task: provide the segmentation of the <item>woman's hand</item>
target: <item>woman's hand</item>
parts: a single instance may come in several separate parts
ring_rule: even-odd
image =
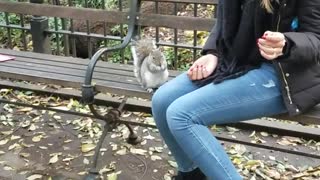
[[[286,41],[285,37],[283,33],[277,32],[266,31],[262,37],[257,40],[257,44],[259,48],[261,56],[268,60],[273,60],[277,58],[282,55],[283,55],[283,49],[286,43]]]
[[[190,79],[193,80],[200,80],[207,77],[211,74],[212,74],[215,69],[217,65],[217,62],[218,60],[216,56],[212,54],[209,54],[205,55],[196,60],[194,63],[189,69],[187,73]]]

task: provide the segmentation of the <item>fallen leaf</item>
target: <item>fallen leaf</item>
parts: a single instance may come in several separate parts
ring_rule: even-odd
[[[9,151],[15,149],[21,148],[20,144],[16,143],[10,146],[9,147],[8,149]]]
[[[10,139],[13,140],[20,139],[22,137],[20,136],[16,136],[12,135]]]
[[[100,152],[106,152],[108,150],[106,148],[102,148],[101,147]]]
[[[43,135],[37,135],[39,136],[34,136],[32,139],[33,142],[40,142],[43,137]]]
[[[90,162],[87,158],[84,158],[83,161],[83,163],[87,165],[91,163]]]
[[[67,140],[65,140],[64,143],[68,143],[74,141],[70,139]]]
[[[25,107],[25,108],[18,109],[17,112],[28,112],[32,110],[34,108],[29,107]]]
[[[21,157],[26,158],[30,156],[30,153],[19,153],[19,154]]]
[[[275,161],[277,159],[273,156],[269,156],[269,159]]]
[[[60,110],[69,111],[70,109],[68,107],[64,106],[59,106],[55,107],[51,107],[54,109]],[[53,117],[57,119],[55,116]]]
[[[249,136],[250,137],[254,137],[256,132],[257,131],[253,131]]]
[[[57,162],[59,160],[58,155],[57,153],[56,155],[54,155],[51,159],[50,157],[49,164],[53,164]]]
[[[241,130],[233,127],[227,126],[226,127],[226,128],[230,135],[231,134],[232,134],[239,131]]]
[[[150,135],[147,136],[142,137],[145,139],[152,140],[153,140],[156,138]]]
[[[99,174],[102,175],[102,174],[107,173],[114,170],[113,168],[110,168],[106,166],[104,167],[103,168],[99,170]]]
[[[41,149],[47,150],[49,148],[45,146],[39,146],[40,150]]]
[[[6,166],[5,165],[3,169],[7,171],[10,171],[15,170],[13,168],[7,165]]]
[[[28,177],[27,176],[27,180],[33,180],[42,179],[43,175],[39,174],[35,174],[33,175],[32,175]]]
[[[9,135],[13,133],[13,131],[11,130],[9,131],[1,131],[1,134],[5,135]]]
[[[74,159],[74,157],[68,157],[66,158],[65,158],[61,161],[65,162],[70,161]]]
[[[163,178],[165,179],[163,180],[173,180],[171,178],[171,174],[167,173],[166,173]]]
[[[142,155],[146,155],[147,151],[143,149],[141,149],[131,148],[130,151],[131,153],[136,154]]]
[[[112,173],[107,176],[107,180],[117,180],[117,174],[116,173]]]
[[[0,141],[0,145],[5,145],[9,140],[10,139],[5,139]]]
[[[117,171],[119,172],[112,173],[107,175],[107,180],[116,180],[119,178],[117,178],[120,173],[121,175],[121,171]]]
[[[175,168],[179,167],[178,166],[176,162],[174,161],[169,160],[168,162],[170,165],[171,166]]]
[[[94,144],[83,144],[81,147],[82,152],[85,153],[90,151],[94,149],[95,149],[96,145]]]
[[[33,131],[37,129],[37,128],[38,127],[33,124],[32,123],[28,129],[29,131]]]
[[[23,142],[20,144],[24,147],[29,148],[34,146],[34,144],[27,144],[24,142]]]
[[[265,172],[268,177],[269,175],[269,177],[277,180],[281,178],[281,177],[280,173],[275,170],[268,170]]]
[[[152,155],[151,158],[152,161],[161,160],[163,159],[161,157],[156,155]]]
[[[27,127],[32,123],[29,121],[23,121],[25,122],[21,123],[21,127],[25,128],[26,127]]]
[[[81,171],[83,172],[79,172],[78,175],[84,175],[88,173],[85,171]]]
[[[127,149],[125,148],[123,148],[117,151],[116,152],[115,154],[118,155],[123,155],[127,154]]]

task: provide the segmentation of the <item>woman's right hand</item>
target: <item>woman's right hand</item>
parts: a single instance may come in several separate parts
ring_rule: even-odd
[[[192,66],[189,69],[187,73],[190,79],[193,80],[200,80],[205,78],[212,74],[215,69],[217,65],[218,59],[215,55],[211,54],[206,54],[208,55],[205,55],[196,60]]]

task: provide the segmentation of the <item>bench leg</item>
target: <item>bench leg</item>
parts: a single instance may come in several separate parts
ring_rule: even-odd
[[[100,152],[101,147],[103,142],[104,142],[105,138],[108,133],[109,130],[110,132],[110,127],[108,123],[107,122],[104,126],[104,129],[102,134],[100,138],[96,148],[95,149],[94,157],[93,158],[93,162],[91,167],[89,171],[89,173],[85,178],[85,180],[91,180],[96,179],[96,178],[99,174],[99,170],[97,170],[97,165],[98,159]]]
[[[142,139],[138,136],[137,135],[133,130],[131,126],[129,124],[125,124],[129,130],[130,132],[129,137],[128,135],[127,143],[134,145],[136,145],[140,143],[141,141],[142,143]]]
[[[105,138],[109,131],[110,131],[119,125],[119,121],[118,121],[122,112],[124,106],[127,100],[127,98],[125,98],[121,103],[119,107],[117,108],[111,109],[107,114],[103,116],[101,115],[97,112],[92,104],[88,105],[91,111],[94,115],[100,119],[106,120],[105,121],[105,123],[103,132],[95,149],[94,157],[93,158],[93,162],[88,174],[85,178],[85,180],[89,180],[94,179],[99,175],[99,171],[97,169],[97,164],[100,153],[100,150]],[[141,138],[137,136],[130,125],[126,123],[124,123],[129,130],[130,133],[127,140],[128,143],[135,145],[141,142]]]

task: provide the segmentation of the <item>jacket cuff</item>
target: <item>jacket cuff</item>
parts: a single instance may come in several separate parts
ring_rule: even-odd
[[[282,55],[277,58],[282,59],[288,57],[290,54],[291,47],[292,43],[290,41],[286,36],[285,38],[285,42],[286,42],[284,47],[283,48]]]
[[[214,49],[206,49],[208,50],[203,50],[201,51],[201,55],[205,55],[210,54],[217,56],[218,56],[218,51]]]

